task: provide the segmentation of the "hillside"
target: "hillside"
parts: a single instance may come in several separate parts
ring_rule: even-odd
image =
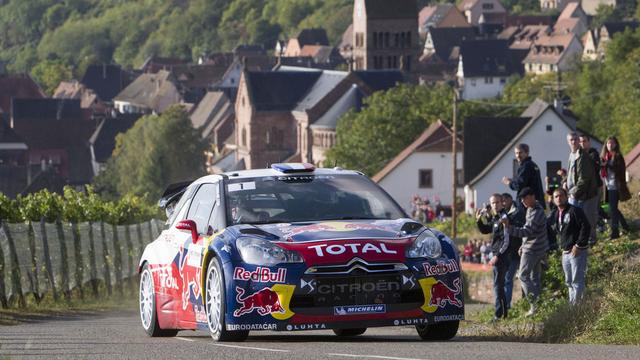
[[[249,43],[262,44],[270,50],[278,38],[285,39],[306,27],[324,27],[333,43],[337,44],[352,18],[352,0],[63,0],[6,0],[0,2],[0,51],[0,61],[6,62],[8,70],[14,72],[30,71],[35,65],[46,60],[60,62],[74,69],[83,68],[87,64],[95,62],[115,62],[124,66],[138,66],[150,55],[188,59],[197,59],[202,53],[231,50],[238,44]]]

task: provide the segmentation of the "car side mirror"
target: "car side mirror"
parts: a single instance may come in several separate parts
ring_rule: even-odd
[[[191,220],[181,220],[176,224],[175,228],[182,231],[189,231],[191,232],[192,240],[193,243],[196,243],[198,239],[197,225],[196,225],[195,221]]]

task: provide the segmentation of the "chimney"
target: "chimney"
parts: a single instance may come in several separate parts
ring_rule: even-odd
[[[554,107],[558,113],[562,115],[564,107],[562,99],[556,98],[554,100]]]

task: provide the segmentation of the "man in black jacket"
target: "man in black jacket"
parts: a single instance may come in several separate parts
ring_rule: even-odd
[[[569,301],[573,306],[581,299],[585,288],[585,278],[587,262],[588,245],[591,227],[582,209],[569,204],[566,191],[561,188],[557,188],[553,193],[553,199],[554,203],[557,207],[549,216],[548,221],[558,236],[562,253],[562,264],[565,275],[565,279],[569,292]]]
[[[543,208],[546,208],[543,189],[539,167],[534,163],[529,155],[529,145],[522,143],[516,146],[514,150],[515,156],[519,164],[515,177],[511,179],[507,177],[503,177],[502,182],[518,194],[523,189],[527,187],[533,190],[537,201],[541,204]],[[518,197],[517,205],[520,206],[521,199]]]
[[[511,259],[509,252],[510,246],[509,236],[504,227],[500,222],[500,218],[508,216],[503,207],[501,194],[493,194],[490,198],[490,204],[491,208],[479,209],[476,213],[477,226],[480,232],[484,234],[492,234],[492,239],[491,248],[493,255],[489,263],[493,267],[494,283],[495,311],[494,320],[507,317],[508,309],[505,292],[505,278]]]

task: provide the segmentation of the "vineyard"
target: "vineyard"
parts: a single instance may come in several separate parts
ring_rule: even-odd
[[[156,209],[148,205],[139,197],[127,196],[116,202],[104,201],[89,186],[84,193],[66,187],[63,195],[42,191],[12,200],[0,193],[0,303],[3,308],[23,307],[30,303],[39,304],[47,295],[56,301],[89,296],[97,297],[114,294],[122,294],[125,288],[133,286],[139,259],[145,245],[157,237],[163,222],[153,219],[159,215]]]

